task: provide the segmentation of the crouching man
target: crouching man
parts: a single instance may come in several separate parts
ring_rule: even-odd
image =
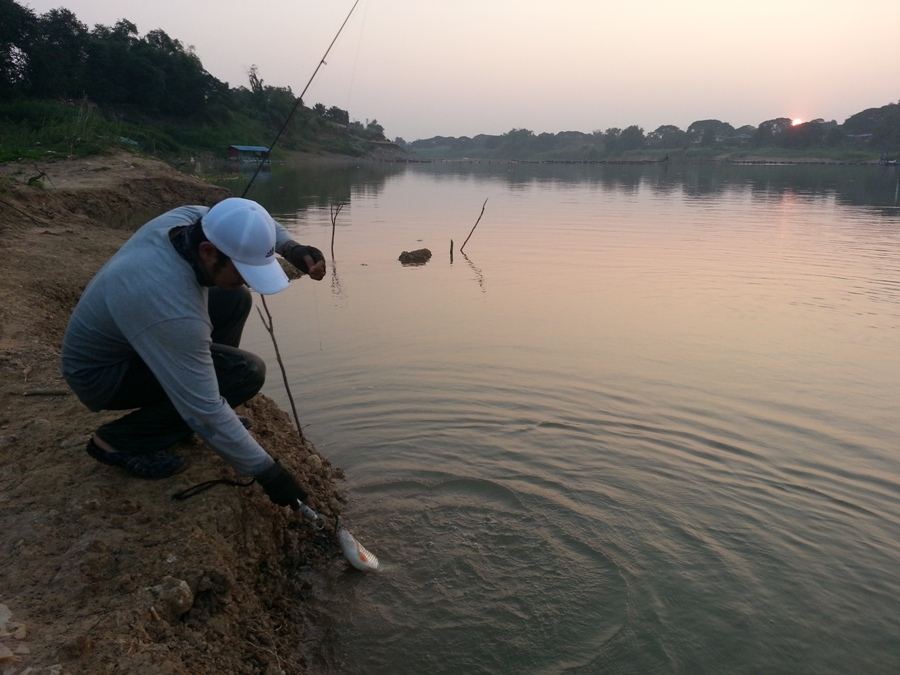
[[[258,203],[243,198],[229,198],[211,207],[185,206],[169,211],[143,225],[100,270],[86,288],[71,317],[62,345],[62,374],[76,395],[91,411],[137,409],[97,429],[87,446],[87,453],[97,461],[120,468],[137,477],[155,479],[171,476],[183,468],[183,460],[168,449],[195,431],[239,472],[255,476],[274,504],[291,505],[306,494],[293,478],[255,441],[233,408],[254,396],[264,384],[265,365],[257,356],[237,348],[253,301],[247,287],[266,295],[284,290],[289,283],[274,254],[276,250],[302,272],[319,281],[325,276],[325,263],[320,250],[295,243]]]

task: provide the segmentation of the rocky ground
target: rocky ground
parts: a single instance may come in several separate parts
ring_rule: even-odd
[[[152,216],[183,203],[212,204],[227,195],[223,190],[179,173],[156,161],[125,154],[44,164],[7,164],[0,167],[0,462],[0,673],[261,673],[327,671],[335,667],[321,646],[323,629],[313,610],[317,579],[340,564],[331,540],[299,522],[289,511],[273,506],[256,485],[245,488],[220,486],[182,503],[172,500],[173,493],[208,479],[236,476],[213,451],[197,440],[178,449],[190,462],[185,472],[164,481],[140,481],[90,459],[83,449],[91,430],[110,417],[89,412],[69,393],[57,370],[60,342],[68,317],[86,282],[137,226]],[[341,510],[343,497],[334,485],[341,474],[309,444],[300,441],[287,415],[262,395],[249,402],[245,411],[261,444],[297,474],[310,490],[310,505],[331,518]]]

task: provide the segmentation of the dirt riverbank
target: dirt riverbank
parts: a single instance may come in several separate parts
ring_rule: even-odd
[[[340,564],[329,544],[283,509],[272,506],[259,487],[237,488],[220,486],[182,503],[171,500],[171,494],[208,479],[236,476],[211,449],[197,440],[178,449],[190,464],[185,472],[164,481],[140,481],[90,459],[83,448],[92,430],[110,415],[90,413],[69,393],[58,372],[59,346],[69,315],[88,279],[137,227],[155,214],[184,203],[212,204],[227,195],[225,191],[179,173],[159,161],[123,154],[43,164],[0,165],[0,290],[0,566],[0,673],[268,673],[331,670],[318,645],[322,630],[311,607],[319,574]],[[262,395],[246,406],[257,439],[308,485],[311,505],[329,517],[338,514],[345,500],[334,484],[342,474],[311,446],[300,442],[287,415]]]

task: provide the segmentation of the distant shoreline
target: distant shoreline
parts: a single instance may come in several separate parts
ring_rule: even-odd
[[[586,159],[517,159],[495,158],[453,158],[419,157],[411,155],[406,157],[399,157],[380,159],[374,161],[412,164],[421,163],[498,164],[561,165],[641,165],[645,166],[675,164],[679,165],[696,163],[770,166],[809,165],[845,166],[896,166],[896,164],[888,164],[876,159],[864,159],[844,160],[821,157],[796,158],[782,157],[750,157],[744,158],[681,156],[667,159],[634,158]],[[304,161],[320,161],[313,157],[305,157]],[[370,157],[362,161],[373,161]]]

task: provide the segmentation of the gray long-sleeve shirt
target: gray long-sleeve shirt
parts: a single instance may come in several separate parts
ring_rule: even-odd
[[[63,341],[61,373],[82,402],[92,410],[100,410],[112,397],[135,353],[147,364],[184,420],[228,462],[242,473],[257,474],[272,466],[273,460],[245,429],[219,391],[210,349],[212,328],[207,307],[207,289],[200,285],[191,266],[174,248],[168,234],[172,228],[194,223],[209,210],[206,206],[184,206],[165,213],[142,226],[100,270],[86,288],[72,315]],[[276,223],[276,248],[280,249],[291,237]]]

